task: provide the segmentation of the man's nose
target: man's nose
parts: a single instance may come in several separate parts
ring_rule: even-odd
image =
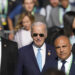
[[[60,49],[61,53],[63,50],[62,46]]]
[[[39,34],[38,36],[37,34],[37,38],[40,38]]]

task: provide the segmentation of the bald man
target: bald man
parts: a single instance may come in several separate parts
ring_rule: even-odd
[[[75,57],[71,51],[72,51],[72,47],[69,40],[67,36],[63,35],[59,35],[54,41],[55,51],[56,49],[57,59],[56,57],[54,64],[55,62],[54,66],[58,69],[63,71],[67,74],[65,75],[75,75]]]

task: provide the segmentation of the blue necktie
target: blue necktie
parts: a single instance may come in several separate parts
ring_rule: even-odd
[[[38,48],[37,57],[37,61],[40,71],[42,71],[42,58],[40,50],[42,49]]]
[[[63,59],[62,64],[61,70],[64,72],[65,72],[65,65],[66,61],[64,60]]]

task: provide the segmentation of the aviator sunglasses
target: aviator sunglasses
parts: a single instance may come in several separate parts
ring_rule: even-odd
[[[44,34],[43,33],[37,34],[38,33],[33,33],[33,37],[37,37],[39,34],[40,37],[44,37]]]

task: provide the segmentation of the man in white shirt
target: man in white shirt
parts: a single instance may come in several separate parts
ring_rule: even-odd
[[[70,45],[70,41],[68,37],[64,35],[60,35],[55,37],[57,38],[54,40],[54,44],[56,51],[57,57],[58,55],[57,60],[56,58],[54,63],[56,63],[55,66],[57,66],[58,69],[64,71],[66,75],[75,75],[75,57],[73,53],[71,52],[72,48],[71,43]]]
[[[16,64],[17,60],[18,52],[17,44],[14,42],[4,39],[5,38],[0,37],[0,74],[3,75],[14,75],[14,71]]]
[[[52,62],[51,64],[53,58],[55,57],[55,52],[53,47],[49,45],[48,46],[45,42],[45,40],[47,36],[47,29],[45,24],[41,22],[36,22],[32,25],[31,30],[31,34],[33,39],[33,43],[32,43],[27,46],[25,46],[18,51],[20,51],[19,54],[19,58],[17,67],[15,73],[15,75],[23,75],[23,73],[26,75],[41,75],[46,69],[51,67],[52,66]]]

